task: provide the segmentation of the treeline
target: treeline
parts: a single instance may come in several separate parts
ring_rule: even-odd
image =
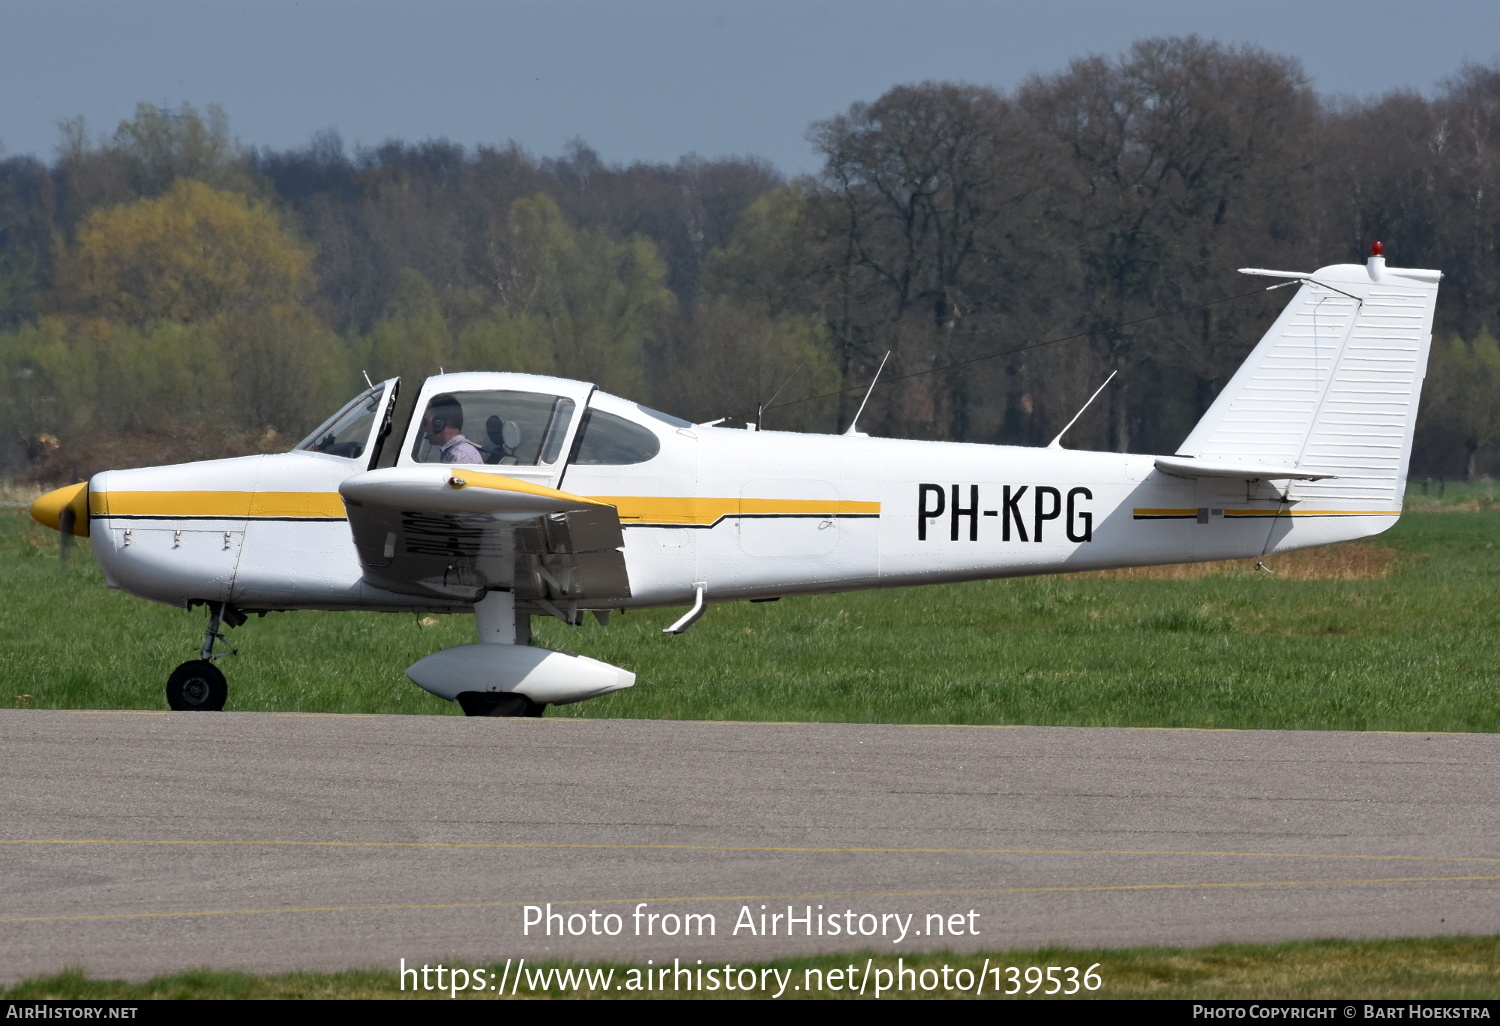
[[[1491,472],[1500,440],[1500,349],[1489,333],[1500,313],[1500,69],[1465,67],[1432,99],[1404,92],[1361,103],[1323,101],[1291,58],[1189,38],[1144,40],[1119,59],[1087,58],[1009,93],[941,82],[899,87],[810,127],[823,171],[791,182],[756,158],[611,166],[581,142],[552,160],[516,148],[394,142],[350,153],[332,132],[290,152],[241,147],[220,110],[141,108],[106,139],[70,121],[51,164],[23,156],[0,161],[0,473],[85,474],[107,461],[283,447],[371,378],[460,369],[514,369],[571,376],[695,419],[759,419],[768,429],[843,430],[881,358],[892,355],[859,426],[875,434],[1044,445],[1112,369],[1121,373],[1067,438],[1071,446],[1170,453],[1285,302],[1236,267],[1306,268],[1361,259],[1378,237],[1393,264],[1445,271],[1414,472],[1452,476]]]

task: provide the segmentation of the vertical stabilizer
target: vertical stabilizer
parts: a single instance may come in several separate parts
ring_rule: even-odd
[[[1386,267],[1377,242],[1367,264],[1330,265],[1310,274],[1244,269],[1247,273],[1300,280],[1299,291],[1177,451],[1180,457],[1287,468],[1328,477],[1297,483],[1296,497],[1344,509],[1401,510],[1421,387],[1426,370],[1440,271]]]

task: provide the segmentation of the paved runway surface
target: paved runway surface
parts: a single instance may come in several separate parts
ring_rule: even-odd
[[[746,961],[816,951],[1004,948],[1025,945],[1196,945],[1227,941],[1500,933],[1500,736],[552,720],[0,711],[0,980],[11,981],[77,964],[94,974],[135,978],[201,966],[267,971],[395,966],[399,959],[473,965],[519,956]],[[620,936],[523,936],[524,906],[550,902],[559,914],[619,915]],[[768,914],[812,907],[814,936],[759,933],[761,904]],[[715,936],[661,936],[687,913],[714,915]],[[885,936],[829,936],[831,916],[844,928],[885,929]],[[757,931],[733,928],[747,906]],[[891,914],[912,915],[904,941]]]

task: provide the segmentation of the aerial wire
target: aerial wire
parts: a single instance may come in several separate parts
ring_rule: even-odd
[[[761,427],[761,422],[766,409],[771,408],[774,401],[781,393],[801,372],[806,365],[811,356],[804,358],[782,384],[765,403],[758,404],[757,414],[755,423],[758,431]]]
[[[1102,326],[1076,333],[904,374],[886,380],[890,382],[910,379],[942,371],[949,370],[1095,335],[1105,331],[1121,329],[1176,315],[1185,314],[1270,291],[1299,282],[1284,282],[1221,298],[1193,306],[1154,314],[1135,319]],[[778,403],[768,402],[761,410],[770,410],[859,391],[862,386],[851,386],[840,390]]]

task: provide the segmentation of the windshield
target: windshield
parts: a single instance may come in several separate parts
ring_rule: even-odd
[[[352,400],[297,445],[294,450],[318,452],[351,459],[363,455],[371,434],[374,420],[380,408],[386,385],[382,384],[373,387]]]

